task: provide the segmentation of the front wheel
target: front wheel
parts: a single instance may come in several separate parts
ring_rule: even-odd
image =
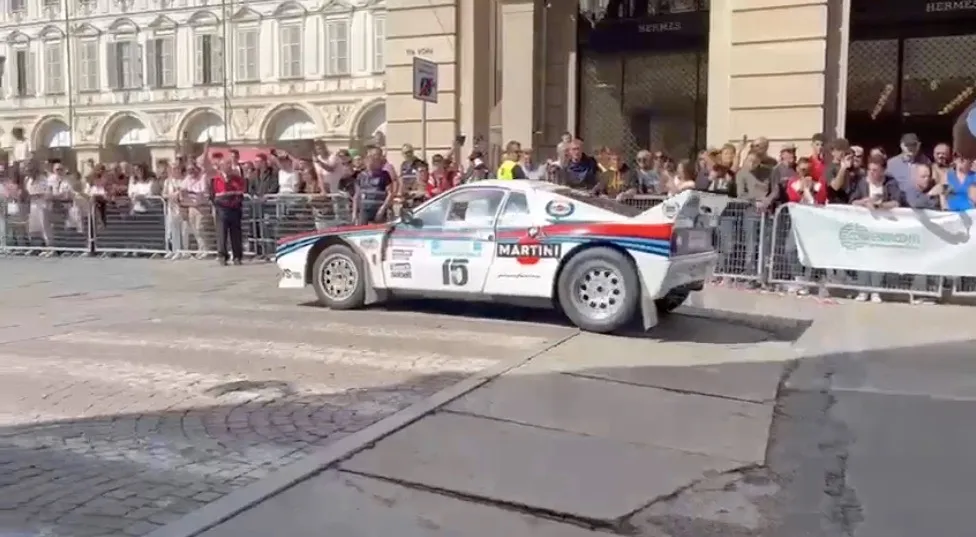
[[[662,316],[669,314],[682,305],[686,301],[689,296],[691,291],[688,289],[671,289],[664,297],[654,300],[658,315]]]
[[[326,248],[318,255],[313,266],[313,274],[312,283],[320,304],[334,310],[344,310],[360,308],[365,304],[365,292],[366,278],[361,257],[346,245],[336,244]]]
[[[592,332],[609,333],[624,327],[634,318],[639,304],[640,290],[640,281],[632,262],[626,255],[614,249],[600,247],[586,250],[572,257],[561,272],[557,287],[559,305],[568,318],[581,329]]]

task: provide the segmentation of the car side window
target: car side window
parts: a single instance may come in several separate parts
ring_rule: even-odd
[[[529,227],[533,225],[526,194],[513,192],[509,196],[498,221],[497,226],[506,228],[515,227]]]
[[[494,219],[505,193],[499,189],[467,189],[444,197],[431,204],[414,214],[415,219],[421,220],[423,227],[493,227]]]

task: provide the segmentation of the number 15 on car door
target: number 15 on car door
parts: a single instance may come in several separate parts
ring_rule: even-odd
[[[458,287],[463,288],[467,286],[470,282],[469,259],[458,258],[456,259],[445,259],[441,268],[442,284],[446,287]]]

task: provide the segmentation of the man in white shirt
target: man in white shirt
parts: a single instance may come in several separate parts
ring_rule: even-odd
[[[15,162],[24,162],[29,160],[32,156],[32,150],[29,141],[25,139],[24,129],[20,127],[15,127],[10,131],[14,140],[12,147],[12,160]]]
[[[299,177],[291,159],[288,154],[277,156],[278,170],[278,180],[279,194],[285,195],[298,194]]]
[[[340,150],[336,153],[332,154],[324,143],[316,145],[316,154],[314,159],[314,163],[322,191],[328,193],[338,193],[340,180],[349,173],[348,165],[351,160],[348,150]]]

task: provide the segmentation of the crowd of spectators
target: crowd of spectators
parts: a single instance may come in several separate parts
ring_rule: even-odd
[[[624,154],[606,146],[587,153],[583,140],[565,132],[552,158],[538,158],[532,150],[515,141],[507,143],[496,168],[478,147],[462,160],[460,150],[465,138],[459,136],[451,150],[423,161],[410,144],[401,147],[397,167],[380,146],[332,151],[323,143],[316,144],[312,157],[300,158],[271,149],[243,160],[235,148],[222,153],[206,146],[199,158],[179,156],[173,161],[158,160],[153,167],[137,163],[84,163],[79,174],[72,174],[57,160],[39,163],[26,151],[14,151],[15,162],[4,170],[0,198],[7,245],[52,246],[58,229],[102,232],[110,225],[108,214],[125,213],[127,222],[138,222],[141,214],[165,212],[164,249],[169,257],[212,257],[215,238],[213,170],[220,168],[243,178],[251,198],[298,195],[305,199],[342,200],[318,204],[299,225],[364,224],[386,220],[396,213],[398,206],[431,198],[460,184],[492,178],[547,181],[628,203],[646,203],[648,195],[661,198],[692,189],[725,194],[740,200],[721,216],[718,238],[723,257],[719,270],[723,274],[756,274],[763,234],[773,226],[761,224],[786,202],[809,204],[849,204],[881,209],[897,207],[953,211],[970,210],[976,201],[976,177],[970,160],[951,153],[948,143],[937,143],[928,155],[916,134],[906,134],[900,138],[900,153],[889,157],[880,146],[867,150],[841,138],[828,141],[819,133],[810,138],[811,153],[802,155],[794,145],[786,145],[772,156],[769,141],[763,137],[701,151],[695,159],[676,159],[662,151],[640,150],[631,161]],[[813,279],[824,276],[789,262],[784,270],[798,281],[791,291],[806,294]],[[262,219],[285,221],[297,212],[297,202],[289,201]],[[852,275],[873,289],[878,275]],[[858,293],[858,300],[881,300],[877,293]]]

